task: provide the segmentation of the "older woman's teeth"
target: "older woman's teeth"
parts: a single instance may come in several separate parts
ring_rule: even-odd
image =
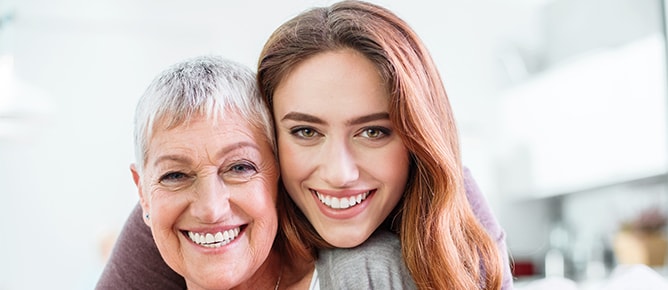
[[[222,232],[218,232],[214,234],[210,233],[195,233],[188,230],[188,237],[195,243],[202,246],[211,248],[215,248],[223,246],[229,243],[235,239],[239,234],[241,228],[235,228]]]
[[[346,209],[350,207],[354,206],[362,202],[370,194],[367,192],[354,196],[338,198],[329,196],[316,192],[318,199],[324,204],[329,207],[333,209]]]

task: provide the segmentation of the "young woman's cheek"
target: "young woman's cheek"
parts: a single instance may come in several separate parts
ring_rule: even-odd
[[[306,150],[293,142],[284,139],[278,143],[278,150],[281,173],[281,177],[284,183],[287,183],[295,178],[295,176],[299,176],[304,169],[309,166],[308,150]]]

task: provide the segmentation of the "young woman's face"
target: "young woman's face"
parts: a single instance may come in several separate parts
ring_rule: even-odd
[[[151,216],[145,221],[151,228],[155,241],[162,256],[170,267],[186,278],[189,288],[212,287],[229,288],[249,279],[265,261],[270,251],[277,229],[277,216],[275,201],[277,191],[278,169],[271,147],[259,130],[252,129],[240,115],[231,113],[216,121],[202,117],[170,130],[157,130],[150,141],[144,171],[140,174],[133,168],[133,176],[138,186],[144,211]]]
[[[388,115],[389,96],[384,84],[373,64],[362,55],[352,50],[347,49],[333,52],[320,53],[299,64],[276,89],[273,102],[282,179],[289,194],[317,231],[326,241],[337,247],[352,247],[363,243],[388,215],[399,201],[405,189],[409,167],[409,153],[394,129]]]

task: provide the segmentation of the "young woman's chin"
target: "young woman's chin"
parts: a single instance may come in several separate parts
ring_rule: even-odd
[[[363,229],[359,227],[349,229],[341,229],[337,230],[329,229],[320,232],[318,232],[324,240],[333,246],[337,248],[350,248],[358,246],[364,243],[368,238],[375,231],[375,227],[371,228],[367,228]],[[344,232],[340,234],[339,232]]]

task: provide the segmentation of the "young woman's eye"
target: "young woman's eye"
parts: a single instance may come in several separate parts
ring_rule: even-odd
[[[379,139],[390,135],[390,130],[386,128],[376,127],[368,127],[370,128],[366,128],[361,132],[360,136],[371,139]]]
[[[299,127],[291,130],[291,134],[297,136],[301,138],[308,139],[316,137],[319,133],[312,128],[306,127]]]

